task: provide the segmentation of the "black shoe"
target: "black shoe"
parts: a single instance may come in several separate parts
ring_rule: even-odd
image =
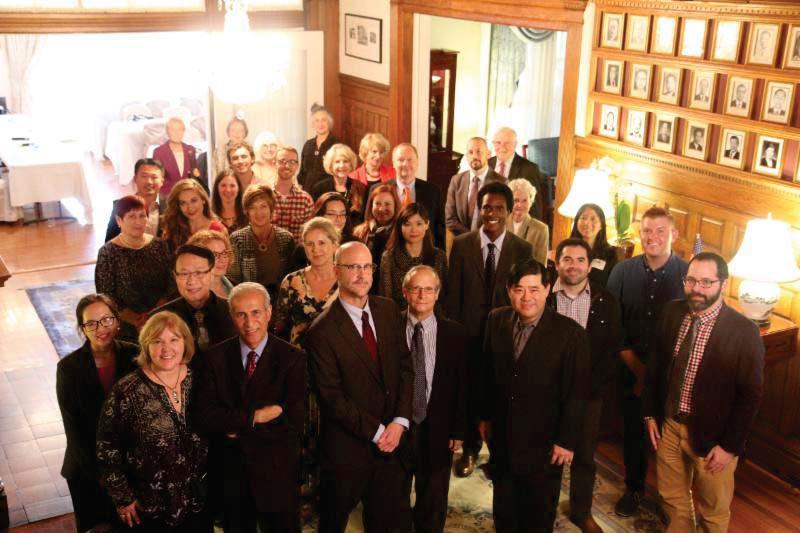
[[[468,477],[474,471],[477,461],[478,454],[466,451],[464,451],[459,459],[453,463],[453,468],[455,476],[461,478]]]
[[[629,517],[638,514],[641,502],[643,496],[642,492],[625,490],[626,491],[616,504],[614,510],[617,515],[625,517]]]

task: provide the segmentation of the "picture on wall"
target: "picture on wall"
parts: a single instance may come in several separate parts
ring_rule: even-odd
[[[621,93],[624,63],[622,61],[610,60],[604,60],[603,65],[602,90],[608,93],[619,94]]]
[[[716,22],[716,26],[713,38],[712,53],[712,59],[719,61],[734,62],[737,60],[739,51],[741,30],[741,21],[721,20]]]
[[[784,140],[774,137],[763,135],[758,135],[753,163],[753,170],[763,174],[775,177],[780,177],[782,169],[782,160],[783,156]]]
[[[751,27],[747,58],[747,62],[751,64],[767,65],[774,66],[780,31],[780,24],[772,23],[754,23]]]
[[[745,148],[746,132],[728,128],[723,128],[721,133],[719,146],[718,163],[727,166],[740,169],[742,168],[744,160],[742,152]]]
[[[676,123],[676,117],[672,115],[660,114],[655,114],[655,121],[652,148],[667,152],[673,152]]]
[[[356,58],[376,63],[382,63],[382,20],[378,18],[368,17],[351,14],[344,14],[344,22],[345,55]]]
[[[618,13],[603,13],[601,33],[601,47],[622,49],[622,41],[624,21],[624,14]]]
[[[691,84],[689,95],[689,107],[702,110],[711,111],[713,104],[713,99],[715,92],[715,86],[716,76],[714,72],[708,71],[692,71]]]
[[[649,33],[650,17],[642,15],[628,15],[628,29],[625,40],[625,49],[634,51],[647,52],[647,48]]]
[[[689,121],[687,125],[684,140],[683,155],[697,159],[704,160],[706,159],[707,148],[709,135],[709,125],[701,122]]]
[[[765,96],[763,100],[761,118],[763,120],[786,124],[788,123],[793,105],[794,88],[794,84],[774,81],[769,81],[766,83]]]
[[[679,50],[679,54],[685,57],[702,58],[704,54],[705,50],[708,22],[707,19],[690,19],[688,18],[683,20]]]
[[[663,103],[678,105],[680,96],[680,88],[682,71],[680,68],[668,67],[660,67],[659,74],[658,94],[657,101]]]
[[[730,76],[728,80],[725,103],[725,113],[732,115],[744,117],[749,117],[750,113],[753,91],[754,79],[746,78],[735,76]]]
[[[627,123],[625,139],[628,142],[642,146],[644,145],[645,136],[647,129],[647,112],[638,110],[629,110],[627,112]]]
[[[654,24],[655,26],[655,31],[652,49],[653,53],[673,55],[675,50],[677,23],[676,17],[662,16],[656,16]]]
[[[800,69],[800,25],[792,25],[788,32],[785,50],[784,63],[784,68],[789,68]]]
[[[620,110],[619,106],[604,104],[601,107],[601,119],[600,123],[599,134],[603,136],[615,139],[619,139],[619,116]]]

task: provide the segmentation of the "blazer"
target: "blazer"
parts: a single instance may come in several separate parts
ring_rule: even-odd
[[[470,215],[468,212],[468,202],[471,185],[471,177],[470,171],[466,171],[452,176],[448,188],[445,209],[446,226],[454,236],[460,235],[471,231],[471,224]],[[490,168],[484,180],[484,185],[491,182],[496,182],[507,183],[506,178],[495,172]]]
[[[427,416],[430,434],[428,442],[426,463],[433,469],[450,467],[452,455],[449,448],[449,440],[464,440],[466,425],[466,354],[465,333],[462,327],[456,322],[437,316],[436,360],[430,396],[427,406]],[[402,312],[403,325],[402,329],[405,335],[406,328],[407,312]],[[407,452],[411,453],[410,446]]]
[[[696,455],[705,456],[716,444],[734,455],[741,455],[744,451],[747,437],[758,411],[763,391],[764,345],[756,325],[724,303],[709,337],[694,382],[692,400],[692,411],[688,423],[690,443]],[[682,322],[689,309],[686,300],[668,302],[656,331],[647,362],[647,371],[642,401],[642,414],[663,420],[675,345]]]
[[[438,187],[427,181],[415,178],[414,184],[415,196],[415,202],[425,207],[430,217],[430,227],[434,241],[434,245],[441,249],[445,250],[445,221],[442,198]],[[397,180],[393,179],[385,183],[397,187]]]
[[[360,334],[338,298],[317,317],[309,328],[306,339],[312,383],[318,394],[321,414],[321,426],[319,447],[321,468],[324,475],[343,469],[350,471],[362,469],[383,455],[372,441],[381,424],[388,425],[396,416],[412,420],[413,371],[405,336],[405,328],[396,304],[389,299],[369,295],[369,306],[376,329],[375,333],[378,346],[378,364],[372,362]]]
[[[514,227],[513,218],[510,214],[507,219],[506,229],[509,233],[513,233],[531,244],[533,252],[533,258],[543,265],[547,266],[547,257],[549,241],[549,227],[544,223],[528,215],[526,217],[520,225],[518,232],[514,233]]]
[[[543,465],[549,465],[552,448],[554,444],[569,450],[575,450],[582,428],[590,381],[589,344],[586,332],[574,321],[546,308],[518,359],[513,358],[513,327],[516,314],[511,307],[503,307],[490,312],[483,346],[486,365],[481,419],[491,422],[494,447],[493,456],[500,474],[510,473],[529,478],[543,475]]]
[[[274,335],[270,335],[250,382],[244,385],[245,371],[242,363],[239,336],[233,337],[211,348],[208,354],[204,371],[199,377],[194,392],[192,418],[198,431],[219,435],[236,434],[242,451],[247,478],[258,512],[296,512],[299,507],[300,439],[303,429],[306,379],[306,359],[302,352]],[[279,417],[267,423],[253,424],[254,410],[268,405],[280,405],[284,411]],[[224,469],[226,481],[241,482],[228,476],[235,475]]]
[[[511,266],[532,258],[532,248],[530,244],[509,232],[505,234],[503,246],[496,261],[495,278],[490,301],[486,300],[484,276],[485,261],[482,256],[479,229],[456,237],[453,241],[448,263],[447,299],[445,308],[447,317],[461,323],[470,336],[481,336],[486,318],[490,310],[499,307],[510,305],[506,285]]]
[[[96,440],[97,424],[105,397],[105,393],[97,375],[97,371],[88,340],[81,347],[60,360],[57,366],[56,383],[56,391],[67,442],[61,473],[65,479],[76,479],[97,480],[99,475],[96,463]],[[115,339],[114,344],[115,371],[114,383],[138,367],[133,360],[139,352],[139,346]]]
[[[163,165],[165,170],[164,183],[162,187],[162,194],[168,195],[174,185],[180,180],[192,177],[199,178],[199,169],[196,177],[194,171],[198,166],[195,147],[186,143],[182,143],[183,159],[183,173],[180,172],[177,162],[168,142],[156,147],[153,153],[153,159],[160,161]]]
[[[534,218],[542,220],[546,203],[547,192],[544,186],[544,182],[537,164],[515,153],[507,177],[508,181],[520,178],[523,178],[533,185],[537,192],[535,200],[528,213]],[[487,161],[491,169],[495,169],[497,162],[496,155]]]
[[[230,237],[233,253],[233,258],[227,272],[227,277],[234,285],[248,281],[258,282],[257,262],[256,257],[257,242],[249,225],[234,232]],[[279,278],[281,281],[288,270],[294,252],[295,242],[293,235],[288,231],[277,226],[273,226],[275,231],[272,245],[277,246],[280,259],[282,273]]]
[[[121,233],[121,229],[116,221],[115,213],[117,204],[119,200],[115,200],[114,199],[105,237],[105,242],[110,241]],[[166,202],[159,199],[157,203],[158,207],[159,215],[163,215],[166,206]],[[158,226],[155,237],[159,237],[161,233],[161,217],[159,216]]]

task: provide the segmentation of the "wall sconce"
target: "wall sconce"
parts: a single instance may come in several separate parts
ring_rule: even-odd
[[[594,203],[601,207],[607,219],[613,219],[614,211],[609,200],[609,171],[600,169],[595,161],[591,168],[577,169],[570,190],[564,201],[558,208],[558,213],[573,220],[581,206],[587,203]]]

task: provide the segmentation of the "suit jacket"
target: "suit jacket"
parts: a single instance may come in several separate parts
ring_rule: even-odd
[[[508,215],[506,227],[507,231],[516,235],[531,244],[533,252],[533,258],[543,265],[547,265],[547,257],[549,241],[549,227],[542,222],[527,215],[519,227],[519,229],[515,234],[513,230],[514,225],[512,215]]]
[[[369,296],[369,305],[375,325],[378,348],[378,364],[372,362],[361,336],[340,301],[336,300],[314,320],[307,333],[307,342],[312,383],[318,393],[321,413],[320,462],[324,476],[342,469],[350,471],[363,469],[383,454],[372,441],[381,424],[387,426],[396,416],[412,420],[413,369],[406,342],[404,325],[396,304],[391,300],[376,296]]]
[[[98,479],[95,450],[96,442],[97,423],[105,398],[105,393],[97,375],[97,371],[88,341],[83,346],[60,360],[57,366],[56,390],[67,442],[61,473],[65,479],[81,479],[94,480]],[[139,351],[138,345],[126,342],[114,340],[115,382],[137,368],[134,359]]]
[[[105,242],[107,242],[119,235],[122,231],[116,221],[115,213],[118,200],[114,200],[106,232]],[[166,205],[166,201],[159,200],[157,204],[158,205],[159,215],[163,215]],[[155,237],[160,236],[161,231],[160,220],[159,216],[159,222]]]
[[[493,455],[500,475],[512,472],[517,476],[530,478],[543,475],[543,466],[549,464],[553,444],[575,451],[582,427],[590,383],[589,345],[586,333],[576,322],[549,309],[545,310],[518,359],[513,358],[513,330],[515,313],[510,306],[492,310],[489,316],[484,343],[484,356],[487,366],[484,376],[484,396],[482,419],[492,422],[494,448]]]
[[[166,196],[178,180],[194,177],[193,170],[198,168],[196,156],[196,150],[194,146],[182,142],[183,159],[183,173],[180,172],[177,162],[168,142],[156,147],[153,153],[153,158],[159,161],[163,164],[165,171],[164,183],[162,187],[164,193]]]
[[[544,208],[547,203],[547,192],[544,186],[544,182],[537,164],[515,153],[511,164],[511,168],[507,172],[508,182],[519,178],[523,178],[533,185],[537,192],[534,202],[530,209],[529,214],[534,218],[542,220],[544,213]],[[488,163],[491,169],[496,169],[497,160],[496,156],[489,159]]]
[[[427,452],[427,463],[432,469],[449,468],[452,456],[449,447],[449,440],[463,440],[465,435],[466,389],[466,335],[462,327],[456,322],[437,316],[436,360],[430,396],[427,406],[427,415],[430,431]],[[407,311],[402,313],[403,330],[405,334],[407,315]],[[407,452],[411,451],[409,446]]]
[[[692,141],[689,145],[689,149],[697,151],[701,151],[703,150],[703,146],[701,144],[693,142]]]
[[[447,229],[455,236],[471,231],[471,226],[470,213],[468,213],[468,200],[471,187],[470,171],[466,171],[452,176],[448,188],[447,197],[445,207],[445,217]],[[507,183],[506,178],[495,172],[490,168],[484,180],[484,184],[497,181],[503,183]]]
[[[735,151],[731,150],[725,150],[724,154],[726,158],[735,159],[739,159],[740,157],[740,153],[742,153],[738,150]]]
[[[755,323],[724,304],[708,339],[694,382],[692,400],[692,411],[688,423],[690,443],[696,455],[704,456],[717,444],[730,453],[742,455],[747,437],[758,410],[763,391],[764,344]],[[647,372],[642,402],[642,414],[663,420],[670,376],[675,358],[673,354],[681,324],[689,309],[685,299],[668,303],[659,323],[647,362]]]
[[[245,386],[245,371],[242,363],[239,336],[228,339],[209,350],[204,372],[200,374],[194,392],[192,417],[198,431],[221,435],[236,434],[241,448],[248,480],[258,512],[295,512],[299,507],[300,439],[303,430],[306,378],[306,359],[302,352],[274,335],[270,335],[250,382]],[[268,405],[280,405],[284,411],[279,417],[267,423],[253,424],[254,411]]]
[[[415,177],[414,187],[415,193],[415,202],[426,207],[430,217],[430,227],[434,241],[435,246],[445,250],[445,220],[443,206],[444,206],[439,189],[434,185],[424,180]],[[393,179],[385,183],[397,187],[397,179]]]
[[[504,238],[504,243],[496,262],[494,285],[491,292],[491,300],[487,301],[485,291],[484,272],[485,262],[482,256],[479,230],[457,236],[453,241],[448,263],[449,265],[447,287],[446,316],[462,324],[470,336],[480,336],[487,316],[490,310],[498,307],[510,305],[506,285],[511,266],[532,258],[532,247],[529,243],[507,231]]]
[[[763,156],[760,160],[760,165],[764,167],[771,168],[777,168],[777,159],[771,159],[763,158]]]

